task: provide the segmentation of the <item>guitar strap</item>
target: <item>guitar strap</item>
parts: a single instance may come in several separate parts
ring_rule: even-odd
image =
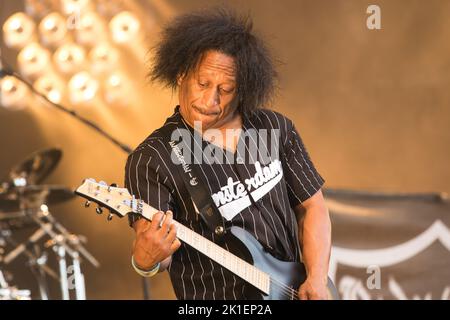
[[[193,159],[192,144],[183,140],[183,135],[180,135],[178,142],[171,140],[173,131],[178,129],[178,128],[186,130],[187,128],[180,122],[178,126],[166,125],[159,129],[165,141],[172,153],[171,157],[173,161],[173,154],[178,159],[177,163],[171,162],[176,169],[176,171],[182,179],[185,187],[192,199],[195,208],[210,230],[213,231],[218,241],[222,241],[226,232],[223,218],[219,210],[213,201],[209,191],[207,190],[205,182],[201,177],[200,164],[186,161],[186,156],[182,151],[190,151],[191,155],[190,159]]]

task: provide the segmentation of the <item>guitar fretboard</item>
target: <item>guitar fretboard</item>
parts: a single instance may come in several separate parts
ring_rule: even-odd
[[[270,290],[270,276],[266,273],[258,269],[249,263],[226,250],[180,223],[176,221],[173,221],[177,229],[177,237],[181,240],[238,276],[251,284],[266,294],[269,294]],[[159,211],[143,202],[143,207],[142,216],[149,220],[152,220],[153,215]]]

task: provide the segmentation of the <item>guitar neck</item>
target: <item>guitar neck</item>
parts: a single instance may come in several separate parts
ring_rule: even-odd
[[[177,232],[177,237],[181,240],[238,276],[254,286],[266,294],[269,294],[270,290],[270,276],[266,273],[258,269],[249,263],[226,250],[175,220],[174,222]],[[144,202],[141,215],[148,220],[152,221],[153,215],[159,211],[145,203]]]

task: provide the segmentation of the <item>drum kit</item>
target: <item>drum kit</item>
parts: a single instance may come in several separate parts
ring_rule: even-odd
[[[62,156],[62,150],[52,148],[36,152],[10,170],[5,182],[0,184],[0,300],[32,299],[31,290],[20,290],[10,284],[13,278],[7,269],[13,261],[20,256],[24,256],[27,260],[26,266],[30,269],[37,282],[40,299],[45,300],[50,299],[48,278],[54,280],[59,284],[62,300],[70,300],[73,296],[79,300],[86,299],[84,277],[80,267],[82,260],[89,261],[94,267],[99,267],[99,263],[87,250],[83,245],[86,241],[85,237],[70,233],[51,213],[49,207],[65,202],[75,197],[73,191],[63,186],[41,184],[44,180],[56,167]],[[16,238],[17,230],[34,229],[25,241],[19,242]],[[49,252],[56,257],[59,272],[55,272],[49,264]]]

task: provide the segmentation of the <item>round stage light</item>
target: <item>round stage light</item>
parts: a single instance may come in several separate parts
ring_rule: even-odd
[[[127,11],[123,11],[112,18],[109,25],[112,36],[113,41],[117,43],[123,44],[136,39],[140,29],[140,23],[136,16],[131,13]]]
[[[67,43],[57,49],[54,54],[54,62],[60,72],[67,74],[72,74],[78,71],[82,66],[84,62],[85,58],[85,53],[84,49],[80,46],[76,44],[72,43]]]
[[[63,16],[56,12],[52,12],[43,18],[39,25],[39,30],[42,40],[43,44],[51,46],[57,46],[61,44],[65,38],[67,33],[66,20]]]
[[[24,84],[16,78],[11,76],[5,76],[0,82],[0,102],[1,106],[9,109],[16,110],[24,108],[28,104],[28,100],[30,97],[28,89],[25,84]]]
[[[121,73],[115,72],[108,76],[104,85],[104,98],[107,103],[117,103],[122,104],[126,102],[127,96],[127,89],[125,77]]]
[[[89,58],[91,66],[92,71],[97,74],[102,74],[111,70],[115,66],[118,61],[119,55],[118,51],[112,46],[107,43],[101,43],[94,47],[93,47],[89,53]]]
[[[34,88],[39,92],[47,97],[51,102],[55,103],[59,103],[61,102],[64,90],[64,85],[61,79],[60,79],[54,75],[45,75],[38,78],[34,83]]]
[[[90,4],[90,0],[61,0],[61,8],[64,14],[68,15],[75,14],[80,14],[84,12],[88,8]]]
[[[98,82],[93,78],[91,76],[88,72],[83,71],[76,74],[70,79],[69,84],[69,89],[70,101],[74,104],[79,104],[87,102],[94,98],[98,90]]]
[[[5,22],[3,26],[3,31],[4,41],[7,46],[12,48],[19,49],[23,48],[27,44],[33,41],[35,37],[35,24],[32,19],[22,12],[18,12],[9,17]]]
[[[50,64],[50,53],[40,45],[34,42],[25,46],[19,53],[17,58],[19,69],[21,74],[30,79],[34,79],[44,73],[48,68]]]
[[[96,13],[90,11],[82,15],[79,21],[78,27],[75,29],[75,33],[77,42],[85,45],[92,46],[99,42],[103,38],[105,37],[106,33],[104,27],[103,22]]]

